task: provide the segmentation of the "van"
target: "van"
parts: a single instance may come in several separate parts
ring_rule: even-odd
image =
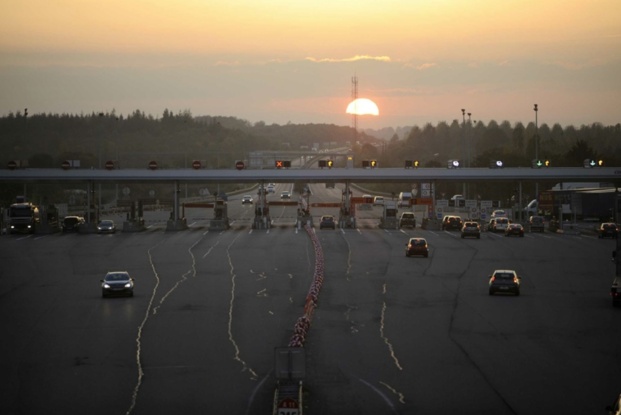
[[[411,205],[412,197],[413,197],[411,192],[400,192],[398,199],[398,206],[409,206]]]

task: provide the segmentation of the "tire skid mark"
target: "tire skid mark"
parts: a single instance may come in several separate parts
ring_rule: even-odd
[[[398,397],[400,403],[405,404],[405,397],[403,393],[399,392],[395,389],[386,383],[382,381],[378,382],[385,387]]]
[[[137,347],[136,356],[138,371],[138,379],[133,391],[131,404],[125,415],[129,415],[135,407],[138,395],[144,375],[141,359],[141,350],[142,332],[147,322],[150,315],[155,315],[160,307],[168,296],[176,289],[179,284],[187,279],[187,275],[191,273],[195,278],[196,274],[196,260],[192,250],[203,238],[199,238],[188,250],[192,260],[192,266],[189,271],[182,275],[182,279],[177,282],[160,300],[159,305],[153,308],[153,305],[157,292],[160,283],[160,279],[153,260],[152,251],[165,241],[162,241],[151,247],[147,252],[149,259],[149,263],[156,279],[156,283],[152,292],[143,321],[139,324],[136,340]],[[203,258],[207,256],[211,251],[219,242],[210,248]]]
[[[392,344],[386,336],[384,331],[385,323],[385,314],[387,306],[385,300],[382,306],[380,324],[380,336],[388,348],[390,355],[394,362],[397,368],[402,371],[403,367],[400,364],[398,359],[395,354]]]
[[[251,379],[254,380],[258,379],[258,375],[247,364],[240,356],[240,350],[238,345],[236,342],[232,332],[233,316],[235,298],[236,282],[236,278],[235,269],[232,261],[230,249],[233,246],[237,239],[242,234],[238,234],[227,248],[226,253],[230,269],[231,291],[228,315],[228,334],[229,340],[235,351],[233,359],[241,364],[243,368],[242,371],[248,370],[251,374]]]
[[[181,279],[176,282],[170,289],[169,291],[165,293],[160,300],[158,305],[153,309],[154,316],[168,297],[170,295],[177,289],[179,285],[187,280],[190,273],[194,278],[196,275],[196,259],[192,251],[192,250],[203,238],[201,237],[192,245],[188,248],[188,252],[191,258],[191,266],[189,270],[185,273],[181,275]]]
[[[156,282],[151,295],[144,318],[138,328],[138,331],[136,339],[136,360],[138,371],[138,378],[132,394],[132,398],[130,406],[125,414],[127,415],[131,414],[135,406],[144,374],[141,361],[141,345],[142,331],[146,324],[151,313],[152,306],[160,283],[160,279],[154,264],[152,255],[151,254],[152,250],[158,246],[164,241],[162,241],[148,249],[147,253],[149,260]]]

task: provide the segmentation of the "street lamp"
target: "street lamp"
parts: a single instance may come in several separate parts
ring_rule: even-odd
[[[534,103],[535,119],[535,160],[539,161],[539,150],[538,129],[538,105]],[[535,193],[537,200],[539,196],[539,189],[538,182],[536,182],[535,185]]]
[[[538,160],[539,158],[538,153],[539,155],[539,151],[538,128],[538,105],[534,103],[535,119],[535,159]]]

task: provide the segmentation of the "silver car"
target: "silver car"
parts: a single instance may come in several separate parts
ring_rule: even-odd
[[[102,297],[118,295],[126,295],[132,297],[134,289],[134,281],[127,271],[114,271],[112,272],[108,272],[101,281]]]

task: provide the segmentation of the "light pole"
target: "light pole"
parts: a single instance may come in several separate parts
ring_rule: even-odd
[[[466,110],[462,108],[461,110],[462,114],[462,150],[465,146],[466,147],[466,151],[462,151],[462,163],[463,161],[467,168],[467,166],[465,162],[466,156],[465,158],[465,154],[468,150],[467,145],[465,139],[465,116]],[[466,192],[467,190],[465,181],[463,184],[463,188],[462,192],[465,199],[467,196]]]
[[[539,150],[538,129],[538,105],[534,103],[535,119],[535,159],[538,160],[539,158]]]
[[[535,159],[537,163],[539,159],[539,149],[538,128],[538,105],[534,103],[535,119]],[[538,200],[539,191],[538,190],[538,182],[536,182],[535,185],[535,196]]]

